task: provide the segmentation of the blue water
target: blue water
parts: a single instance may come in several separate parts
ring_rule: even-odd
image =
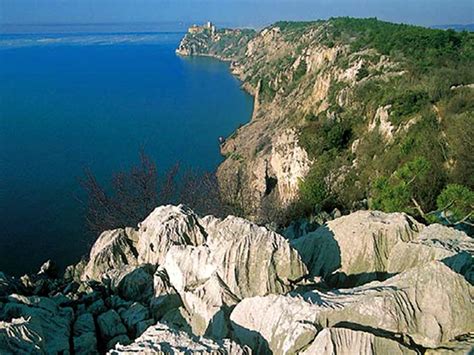
[[[182,35],[177,33],[143,34],[24,35],[0,35],[0,212],[2,224],[0,235],[0,270],[15,274],[35,271],[44,260],[53,258],[61,267],[74,262],[87,251],[92,240],[85,231],[82,208],[75,198],[81,192],[78,180],[86,166],[90,167],[104,183],[114,171],[126,168],[136,161],[141,146],[164,169],[179,161],[183,165],[205,170],[215,169],[222,159],[219,153],[217,136],[230,134],[238,125],[249,120],[252,108],[252,99],[240,89],[239,83],[230,73],[225,63],[205,58],[180,58],[173,53]]]

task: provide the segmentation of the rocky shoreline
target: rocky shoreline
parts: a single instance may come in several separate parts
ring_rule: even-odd
[[[474,242],[462,232],[439,225],[424,226],[406,214],[360,211],[331,221],[297,238],[289,231],[286,237],[243,219],[230,216],[223,220],[210,216],[202,218],[184,206],[163,206],[158,208],[137,227],[104,232],[93,246],[87,259],[67,268],[65,275],[58,275],[52,262],[45,263],[37,274],[14,279],[0,273],[0,353],[87,353],[266,354],[339,354],[347,353],[370,354],[466,354],[474,345],[473,264]]]

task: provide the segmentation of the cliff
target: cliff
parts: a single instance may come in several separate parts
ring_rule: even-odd
[[[422,158],[434,173],[418,182],[416,199],[424,210],[435,209],[436,197],[448,182],[473,187],[472,141],[467,137],[473,134],[473,105],[474,93],[470,85],[474,79],[469,67],[473,61],[474,35],[434,30],[411,26],[390,24],[372,19],[364,20],[341,18],[324,21],[295,23],[281,22],[257,32],[238,30],[220,30],[219,35],[187,34],[181,43],[178,52],[183,55],[209,55],[231,62],[231,70],[243,82],[243,88],[255,96],[255,107],[251,121],[236,131],[222,146],[222,152],[226,159],[219,168],[218,174],[221,184],[234,201],[244,207],[247,216],[264,218],[266,206],[286,207],[296,202],[311,206],[318,204],[331,209],[335,207],[348,211],[367,205],[367,200],[377,202],[378,187],[384,178],[395,185],[393,176],[408,163]],[[393,208],[417,214],[415,205]],[[376,208],[391,209],[379,203]]]
[[[58,275],[52,262],[45,263],[37,274],[14,279],[0,273],[0,353],[88,353],[130,354],[135,353],[198,354],[378,354],[464,354],[473,348],[474,308],[473,240],[462,232],[438,225],[424,226],[405,214],[361,211],[332,221],[291,241],[284,236],[240,218],[200,217],[184,206],[161,206],[136,227],[106,231],[99,236],[86,259],[67,268],[65,275]]]

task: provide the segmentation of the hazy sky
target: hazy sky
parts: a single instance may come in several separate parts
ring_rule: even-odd
[[[75,23],[126,23],[180,21],[187,22],[199,22],[210,19],[219,24],[247,26],[256,26],[273,22],[280,19],[301,20],[324,18],[334,16],[377,17],[391,21],[425,25],[444,24],[465,24],[474,22],[474,0],[307,0],[168,0],[0,0],[0,24],[33,24],[56,23],[66,24]]]

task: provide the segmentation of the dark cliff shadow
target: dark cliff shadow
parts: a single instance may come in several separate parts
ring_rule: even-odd
[[[359,324],[345,321],[341,321],[333,326],[333,328],[341,328],[370,333],[378,337],[388,339],[396,342],[414,351],[419,354],[424,354],[426,350],[423,346],[416,344],[410,336],[406,334],[402,334],[393,332],[387,330]]]
[[[469,252],[463,251],[447,258],[442,259],[441,262],[447,266],[452,270],[465,278],[466,281],[473,285],[474,285],[474,258]]]
[[[254,354],[265,355],[269,355],[273,354],[268,343],[259,332],[245,328],[231,321],[232,335],[232,339],[240,344],[249,346]],[[239,336],[235,335],[239,333]]]

